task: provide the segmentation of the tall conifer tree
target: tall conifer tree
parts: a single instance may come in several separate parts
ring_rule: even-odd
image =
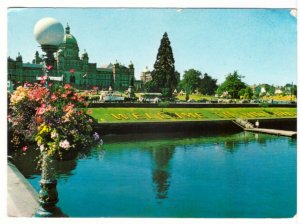
[[[167,33],[165,32],[161,41],[160,47],[159,47],[156,60],[154,65],[154,69],[152,73],[152,86],[154,91],[158,91],[162,93],[163,95],[167,97],[171,97],[173,92],[176,87],[178,83],[178,77],[176,77],[175,64],[174,66],[175,61],[173,57],[173,54],[169,39]]]

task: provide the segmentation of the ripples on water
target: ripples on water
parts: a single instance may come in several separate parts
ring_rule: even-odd
[[[236,134],[223,134],[211,136],[158,135],[148,135],[108,136],[104,137],[105,144],[103,148],[95,148],[89,153],[80,155],[77,160],[57,162],[58,191],[60,200],[58,206],[67,214],[72,217],[224,217],[239,217],[244,218],[257,217],[293,217],[296,212],[296,139],[243,132]],[[38,182],[40,178],[39,170],[35,169],[35,161],[24,155],[17,157],[17,165],[33,186],[38,190]]]

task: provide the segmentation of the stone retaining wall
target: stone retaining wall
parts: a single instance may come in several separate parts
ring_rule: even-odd
[[[100,135],[115,134],[122,134],[145,133],[172,132],[182,132],[205,133],[213,133],[231,131],[241,131],[242,129],[230,120],[212,120],[210,121],[189,121],[167,122],[149,122],[115,123],[100,123],[95,126],[96,131],[102,134]],[[254,124],[255,120],[259,120],[260,124],[259,128],[272,128],[276,129],[296,131],[297,122],[297,118],[281,118],[279,119],[249,119],[248,121]]]

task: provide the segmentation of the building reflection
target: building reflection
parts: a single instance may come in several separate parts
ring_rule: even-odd
[[[168,190],[170,186],[170,180],[171,176],[170,169],[170,161],[172,158],[175,151],[175,146],[171,145],[160,147],[150,149],[151,150],[151,155],[153,163],[152,168],[152,179],[154,187],[154,189],[156,192],[156,198],[161,199],[167,198],[168,196]]]

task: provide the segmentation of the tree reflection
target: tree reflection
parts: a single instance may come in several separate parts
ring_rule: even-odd
[[[171,178],[170,169],[170,165],[169,163],[172,158],[175,151],[175,146],[171,145],[169,145],[161,148],[157,148],[151,149],[151,154],[153,161],[152,175],[152,179],[155,189],[156,193],[156,197],[159,199],[163,199],[168,197],[168,191],[170,184],[170,176]]]

